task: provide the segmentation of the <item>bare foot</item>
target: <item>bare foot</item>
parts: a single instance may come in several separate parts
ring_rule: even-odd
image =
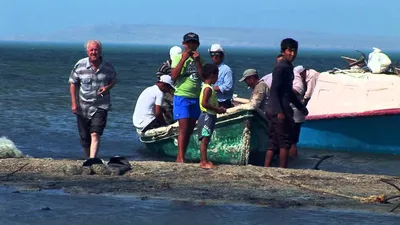
[[[201,168],[206,169],[212,169],[216,167],[213,163],[209,162],[201,162],[200,165]]]
[[[176,161],[178,163],[184,163],[184,160],[179,158],[177,158]]]

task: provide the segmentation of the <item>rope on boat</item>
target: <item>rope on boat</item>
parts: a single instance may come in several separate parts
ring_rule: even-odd
[[[327,190],[313,187],[308,185],[291,182],[278,177],[276,177],[272,175],[268,172],[268,177],[269,177],[274,180],[287,184],[292,185],[308,190],[318,192],[325,193],[345,198],[359,201],[361,203],[367,204],[376,203],[388,203],[389,200],[397,198],[400,198],[400,195],[397,196],[387,197],[383,194],[379,195],[372,195],[367,197],[353,196],[348,195],[334,192],[334,191]],[[389,181],[387,180],[380,180],[380,181],[388,184],[400,191],[400,188]],[[394,208],[389,211],[392,212],[398,208],[399,206],[400,208],[400,201]]]
[[[228,121],[240,119],[248,116],[238,116],[233,118],[229,118],[231,115],[239,113],[243,111],[254,111],[258,113],[265,120],[266,120],[264,115],[262,111],[257,107],[251,104],[252,103],[246,103],[248,104],[244,104],[236,106],[232,108],[227,109],[227,112],[223,114],[218,114],[217,117],[219,120],[216,124],[223,122],[229,122]],[[150,137],[155,141],[161,138],[163,138],[167,136],[172,132],[176,132],[178,130],[179,126],[178,122],[173,123],[167,126],[151,129],[143,133],[136,129],[137,134],[138,133],[139,137]]]

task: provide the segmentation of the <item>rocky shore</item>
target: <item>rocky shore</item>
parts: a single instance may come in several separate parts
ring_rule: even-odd
[[[18,187],[20,191],[40,191],[46,189],[61,189],[68,193],[117,194],[125,194],[137,196],[143,199],[154,198],[199,202],[203,204],[224,203],[237,203],[254,204],[279,208],[296,207],[312,208],[312,207],[340,209],[365,210],[379,212],[388,212],[399,202],[400,198],[393,199],[384,204],[386,197],[400,195],[400,191],[381,180],[387,180],[396,185],[400,185],[400,176],[367,175],[357,174],[337,173],[313,170],[266,168],[254,166],[239,166],[221,165],[212,170],[201,169],[198,164],[180,164],[168,162],[150,161],[131,161],[132,169],[123,175],[117,175],[106,168],[94,167],[95,175],[90,175],[87,169],[82,168],[83,161],[75,160],[62,160],[27,158],[17,159],[0,159],[0,181],[2,185]],[[400,209],[396,209],[393,213],[400,214]]]

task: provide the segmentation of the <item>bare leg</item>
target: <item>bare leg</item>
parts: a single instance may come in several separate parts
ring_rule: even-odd
[[[292,144],[290,149],[289,152],[289,156],[292,157],[296,157],[297,155],[297,144]]]
[[[280,151],[279,157],[280,161],[280,167],[283,168],[287,168],[288,160],[288,152],[289,150],[285,148],[281,148]]]
[[[90,154],[90,158],[95,158],[97,156],[98,148],[99,150],[100,141],[100,137],[97,133],[93,132],[95,133],[91,133],[91,137]]]
[[[181,119],[178,121],[179,125],[178,144],[178,152],[176,162],[183,163],[184,163],[184,157],[189,143],[190,137],[192,133],[196,123],[196,119],[186,118],[185,119]]]
[[[203,137],[202,141],[201,142],[200,151],[201,155],[200,166],[201,168],[208,169],[215,168],[215,165],[207,160],[207,150],[210,139],[209,137]]]
[[[268,149],[266,153],[265,163],[264,166],[266,167],[270,167],[271,165],[274,154],[273,150],[272,149]]]

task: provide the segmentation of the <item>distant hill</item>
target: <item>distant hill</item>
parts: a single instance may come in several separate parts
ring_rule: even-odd
[[[307,48],[330,48],[363,49],[367,48],[378,47],[384,50],[395,50],[393,46],[400,46],[398,43],[398,38],[363,36],[358,35],[348,36],[314,32],[308,32],[292,30],[274,29],[261,29],[200,27],[178,26],[147,25],[125,24],[118,24],[108,23],[110,24],[77,27],[52,33],[35,36],[21,36],[0,38],[4,40],[25,41],[77,42],[83,42],[89,39],[98,39],[103,42],[118,43],[147,44],[161,44],[170,45],[181,44],[183,34],[191,31],[199,34],[202,45],[209,45],[213,43],[219,43],[226,46],[269,47],[275,47],[279,46],[280,40],[287,37],[291,37],[299,41],[300,47]]]

